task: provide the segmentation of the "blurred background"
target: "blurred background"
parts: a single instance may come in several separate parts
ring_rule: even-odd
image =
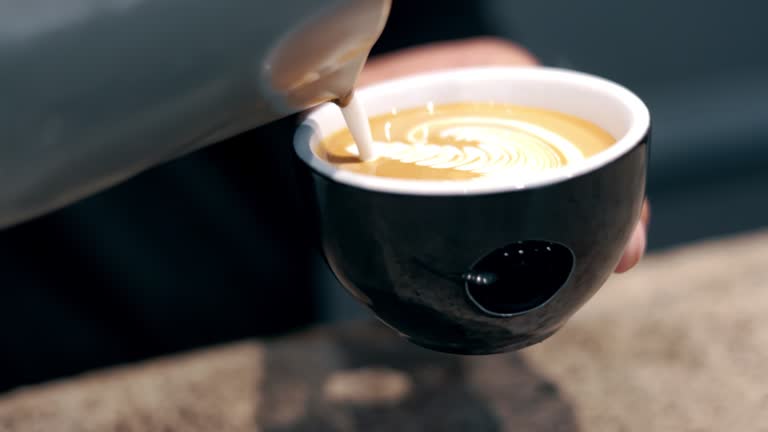
[[[370,316],[337,285],[316,250],[311,224],[297,208],[290,140],[296,118],[290,118],[242,135],[154,169],[116,187],[57,212],[0,233],[0,391],[87,370],[246,337],[273,336],[319,322]],[[611,78],[636,91],[650,106],[654,122],[651,166],[648,189],[653,212],[649,252],[714,237],[747,232],[768,226],[768,53],[767,3],[757,0],[735,0],[727,3],[704,0],[606,2],[595,0],[543,0],[535,2],[488,0],[469,2],[395,0],[392,18],[375,52],[380,53],[428,41],[488,34],[503,36],[525,45],[546,64],[582,70]],[[263,169],[254,169],[254,164],[267,162]]]
[[[768,11],[768,5],[758,0],[739,0],[731,2],[686,0],[671,2],[652,0],[607,3],[600,0],[519,2],[492,0],[487,4],[488,19],[503,34],[508,23],[514,23],[517,38],[545,62],[595,73],[621,82],[639,94],[650,107],[653,118],[652,162],[648,187],[654,217],[649,246],[656,249],[713,236],[748,230],[768,224],[768,63],[768,28],[761,22]]]

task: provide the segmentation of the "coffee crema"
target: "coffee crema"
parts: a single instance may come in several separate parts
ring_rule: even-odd
[[[317,156],[339,168],[359,173],[390,178],[431,180],[463,180],[492,176],[514,177],[529,176],[542,171],[577,163],[613,145],[616,139],[596,125],[581,118],[552,110],[508,104],[468,102],[424,106],[371,117],[369,122],[378,158],[372,161],[361,162],[355,143],[348,129],[339,130],[323,140],[315,150]]]

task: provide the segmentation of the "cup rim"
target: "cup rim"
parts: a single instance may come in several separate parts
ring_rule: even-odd
[[[312,138],[317,132],[317,118],[330,110],[338,109],[334,103],[325,103],[312,110],[299,127],[294,136],[294,149],[301,160],[316,173],[332,181],[353,187],[379,192],[406,195],[480,195],[539,188],[562,182],[572,178],[582,176],[599,169],[622,157],[642,142],[650,130],[650,113],[644,102],[634,93],[625,87],[610,80],[582,72],[564,69],[539,66],[528,67],[512,66],[486,66],[478,67],[456,68],[418,74],[379,83],[358,89],[357,93],[372,98],[378,95],[386,95],[392,87],[416,87],[433,83],[438,80],[449,81],[480,81],[490,79],[526,80],[537,79],[555,80],[588,87],[592,90],[612,95],[629,109],[632,118],[629,130],[610,147],[577,164],[546,170],[523,182],[518,179],[510,181],[494,177],[465,180],[430,180],[385,178],[341,169],[315,155],[311,147]]]

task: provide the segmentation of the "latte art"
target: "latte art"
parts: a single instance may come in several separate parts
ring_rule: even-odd
[[[562,113],[537,108],[487,103],[459,103],[424,107],[372,117],[369,121],[378,159],[363,163],[358,156],[357,147],[348,130],[343,130],[329,136],[316,151],[318,156],[342,169],[383,177],[436,180],[467,180],[490,176],[504,178],[530,177],[546,170],[557,169],[583,160],[613,144],[615,139],[597,126],[582,119]]]
[[[484,175],[510,170],[531,172],[560,167],[584,158],[582,151],[567,139],[554,132],[528,122],[510,119],[468,116],[459,116],[427,120],[410,128],[406,133],[406,142],[396,141],[377,141],[376,147],[380,157],[387,158],[407,164],[413,164],[434,169],[451,169]],[[350,154],[357,155],[357,148],[353,143],[344,149]],[[444,144],[437,144],[430,138],[435,134]]]

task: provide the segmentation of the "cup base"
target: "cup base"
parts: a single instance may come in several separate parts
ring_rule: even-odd
[[[490,355],[506,353],[520,350],[542,342],[557,332],[557,329],[549,332],[537,335],[522,337],[503,346],[473,345],[450,345],[434,343],[405,336],[405,339],[414,344],[423,348],[448,354],[472,356]]]

